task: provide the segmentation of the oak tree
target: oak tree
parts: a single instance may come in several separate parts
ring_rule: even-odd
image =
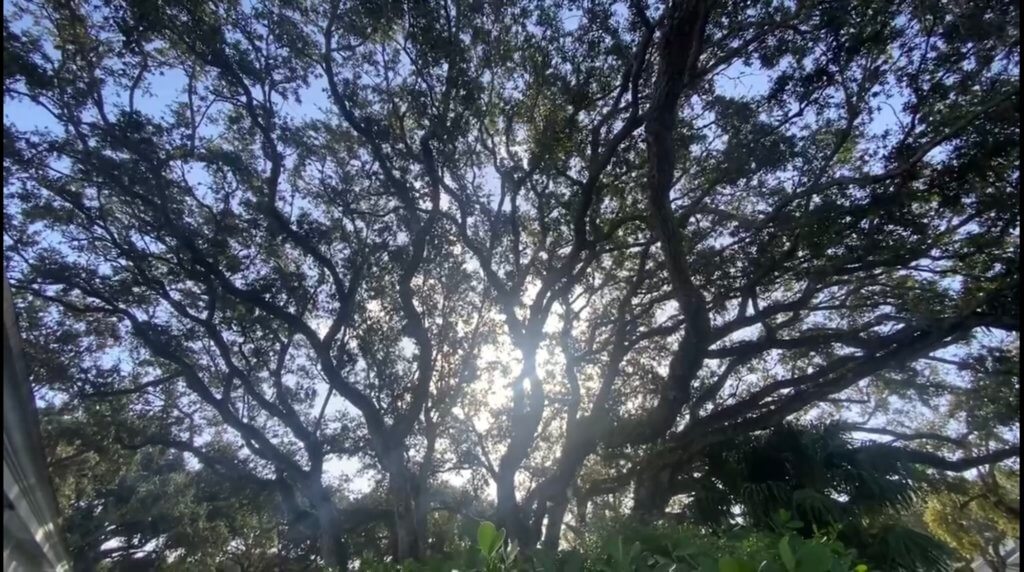
[[[880,439],[874,446],[920,467],[959,473],[1019,457],[1018,421],[999,400],[1019,389],[1011,348],[1019,340],[1019,7],[1005,3],[668,0],[369,2],[358,1],[26,0],[5,8],[4,61],[4,121],[5,269],[18,295],[46,304],[46,322],[84,330],[77,353],[82,379],[63,389],[77,405],[89,392],[129,397],[136,429],[118,439],[176,449],[229,477],[274,490],[293,513],[312,515],[322,559],[329,567],[346,564],[351,533],[385,521],[395,559],[421,558],[438,487],[455,483],[495,500],[496,519],[521,546],[558,548],[568,525],[583,526],[587,504],[602,495],[626,493],[638,519],[661,520],[670,502],[702,477],[701,462],[715,446],[795,420],[834,420]],[[371,507],[337,498],[328,483],[337,462],[361,464],[382,479],[383,503]]]

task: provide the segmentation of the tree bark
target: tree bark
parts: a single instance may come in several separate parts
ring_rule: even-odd
[[[540,336],[533,331],[517,343],[524,362],[520,373],[513,385],[513,411],[511,415],[511,436],[505,452],[500,460],[495,481],[497,493],[497,511],[499,522],[506,530],[509,540],[515,541],[522,547],[533,547],[539,539],[531,533],[530,519],[522,513],[533,507],[531,502],[521,507],[516,497],[516,475],[527,457],[534,442],[544,408],[544,396],[541,381],[535,368]],[[528,400],[524,394],[524,385],[530,382],[530,394]]]
[[[393,488],[392,492],[395,523],[394,531],[395,537],[395,558],[398,563],[411,559],[417,560],[421,558],[421,547],[420,536],[417,524],[417,511],[410,491],[406,488],[406,483],[393,481]]]
[[[514,471],[499,471],[496,487],[497,491],[497,516],[498,524],[505,529],[509,539],[517,541],[521,546],[525,546],[529,536],[529,528],[522,517],[520,507],[517,501],[515,492]]]
[[[349,554],[348,547],[345,541],[338,513],[332,502],[320,502],[316,508],[319,527],[318,541],[320,555],[327,569],[341,571],[349,569]]]
[[[392,543],[395,561],[402,562],[410,559],[419,560],[423,558],[423,549],[425,545],[425,516],[418,508],[420,501],[415,477],[404,462],[403,451],[397,450],[386,456],[387,460],[386,470],[389,476],[389,492],[394,523]]]
[[[550,504],[547,513],[547,523],[542,542],[542,547],[547,550],[553,551],[557,551],[559,547],[561,534],[565,516],[568,506],[568,495],[566,490],[563,488],[559,495]]]
[[[656,471],[649,472],[645,471],[639,473],[635,482],[634,487],[632,514],[645,522],[652,522],[661,518],[664,514],[671,496],[670,484],[671,472],[667,467]]]

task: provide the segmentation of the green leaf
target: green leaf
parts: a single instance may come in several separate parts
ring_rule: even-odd
[[[628,561],[629,556],[623,544],[623,540],[621,535],[610,540],[606,548],[606,552],[612,559],[615,563],[623,563]]]
[[[718,572],[754,572],[755,568],[751,563],[734,558],[730,556],[724,556],[718,560]]]
[[[834,557],[830,550],[824,545],[811,543],[804,546],[797,555],[797,568],[798,572],[820,572],[829,569],[832,561]]]
[[[511,562],[515,560],[518,554],[519,550],[518,544],[513,540],[507,547],[504,553],[504,560],[507,562]],[[502,538],[504,532],[502,529]]]
[[[642,551],[642,547],[639,542],[635,542],[631,547],[628,557],[631,560],[635,559],[641,555]]]
[[[786,568],[790,572],[796,572],[796,560],[789,545],[789,537],[785,536],[780,540],[779,547],[779,554]]]
[[[533,556],[535,567],[542,572],[556,572],[558,568],[555,555],[547,550],[541,550],[534,553]]]
[[[854,572],[868,572],[869,569],[867,565],[863,564],[859,564],[854,568]]]
[[[572,550],[564,553],[563,558],[564,563],[563,568],[563,572],[578,572],[582,571],[584,567],[584,563],[582,555],[578,551]]]
[[[479,525],[477,533],[478,545],[481,551],[488,557],[493,556],[500,547],[504,539],[504,530],[498,531],[494,524],[488,521],[484,521]]]

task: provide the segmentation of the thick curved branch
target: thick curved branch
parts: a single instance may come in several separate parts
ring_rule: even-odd
[[[1003,462],[1020,457],[1020,446],[1005,448],[981,455],[951,459],[932,452],[909,449],[887,444],[872,444],[860,448],[861,451],[881,451],[894,456],[905,462],[917,465],[922,465],[948,472],[955,472],[959,473],[985,466]]]
[[[683,406],[689,401],[692,381],[703,364],[711,333],[711,324],[705,297],[693,281],[687,261],[688,255],[679,226],[671,206],[670,193],[674,181],[675,163],[674,127],[682,94],[697,81],[697,63],[702,52],[709,7],[703,0],[677,0],[667,8],[665,28],[659,48],[659,67],[645,123],[648,162],[646,183],[650,210],[649,227],[659,241],[677,302],[685,318],[684,335],[669,364],[669,372],[655,408],[631,429],[623,434],[622,442],[643,442],[662,434],[671,427]]]
[[[171,374],[159,377],[149,381],[127,388],[111,390],[98,390],[84,393],[80,396],[85,399],[92,399],[116,397],[141,393],[148,390],[182,378],[182,374],[179,371]]]
[[[962,448],[967,448],[968,444],[963,440],[936,433],[925,432],[905,433],[885,428],[871,427],[849,424],[842,424],[839,428],[844,431],[886,436],[894,438],[889,442],[928,440],[942,442]]]

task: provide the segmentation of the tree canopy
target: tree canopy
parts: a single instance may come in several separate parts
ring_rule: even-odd
[[[266,504],[236,510],[299,530],[325,566],[341,568],[366,549],[401,561],[439,550],[429,531],[443,518],[493,518],[520,547],[554,549],[584,540],[589,512],[625,514],[648,524],[714,508],[714,521],[755,523],[758,512],[744,495],[757,478],[836,507],[859,499],[850,487],[865,462],[894,484],[1017,466],[1019,454],[1019,5],[1002,2],[770,0],[514,0],[374,1],[14,0],[4,17],[4,262],[27,338],[38,396],[57,417],[91,426],[85,447],[124,455],[123,477],[174,467],[165,489],[223,500],[225,484],[266,495]],[[777,444],[780,456],[759,446],[801,432],[813,426],[819,437]],[[206,521],[185,508],[167,517],[199,526]]]

